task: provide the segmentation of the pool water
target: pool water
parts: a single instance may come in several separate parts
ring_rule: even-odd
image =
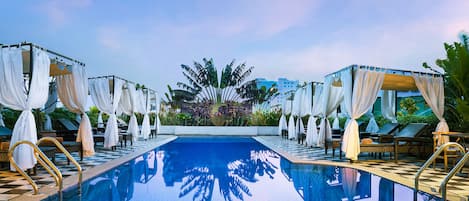
[[[142,201],[148,200],[161,201],[189,200],[194,201],[230,201],[234,200],[257,201],[312,201],[335,200],[387,200],[392,201],[413,200],[413,190],[407,187],[359,170],[329,166],[294,164],[283,158],[276,153],[251,138],[227,137],[181,137],[172,142],[157,148],[99,176],[83,183],[82,190],[82,200],[117,201],[125,201],[129,200]],[[79,200],[76,188],[64,191],[64,200]],[[424,193],[418,193],[418,200],[440,200]]]

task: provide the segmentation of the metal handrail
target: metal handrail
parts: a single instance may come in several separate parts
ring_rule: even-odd
[[[61,191],[62,187],[63,179],[62,175],[60,171],[50,160],[38,147],[38,146],[30,141],[22,140],[24,141],[19,141],[14,144],[14,145],[10,147],[8,154],[9,159],[11,164],[28,182],[33,187],[34,195],[38,195],[38,188],[37,184],[33,181],[31,177],[24,172],[17,164],[13,156],[13,153],[16,148],[17,147],[22,144],[28,145],[33,149],[35,157],[38,161],[55,180],[56,184],[59,188]]]
[[[454,167],[447,175],[443,180],[440,185],[440,189],[442,196],[443,200],[446,200],[447,188],[447,184],[452,177],[465,165],[465,163],[469,158],[469,152],[465,154]]]
[[[415,176],[414,184],[415,184],[414,196],[414,200],[416,200],[419,186],[419,179],[424,170],[431,164],[437,159],[436,158],[440,156],[441,152],[445,151],[448,147],[456,147],[463,153],[465,153],[465,149],[458,143],[453,142],[449,142],[440,146],[426,162],[422,165],[418,171]],[[446,191],[444,197],[443,199],[446,200]]]
[[[78,175],[78,191],[80,195],[81,193],[82,175],[82,168],[81,166],[71,155],[56,138],[50,137],[43,137],[37,141],[37,145],[39,145],[43,142],[51,142],[55,144],[55,145],[67,158],[69,160],[74,164],[77,169]]]

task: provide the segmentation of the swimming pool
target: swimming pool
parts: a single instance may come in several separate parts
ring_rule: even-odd
[[[356,200],[413,200],[413,190],[407,187],[359,170],[329,166],[294,164],[279,155],[251,138],[227,137],[181,137],[173,141],[157,148],[83,183],[82,188],[82,200],[129,200],[142,201],[146,200],[169,201],[179,200],[218,201],[244,200],[249,201],[289,201]],[[71,188],[64,191],[64,200],[79,200],[76,189]],[[418,200],[440,200],[424,193],[418,193]]]

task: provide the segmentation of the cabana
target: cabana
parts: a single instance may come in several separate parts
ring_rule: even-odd
[[[319,115],[319,108],[321,108],[321,105],[319,97],[321,97],[322,87],[322,83],[318,82],[311,82],[297,89],[294,96],[291,106],[291,114],[289,121],[288,129],[288,133],[289,139],[294,139],[298,138],[299,141],[306,138],[306,145],[313,145],[317,138],[316,121],[316,116]],[[306,117],[304,116],[309,116],[305,133],[304,125],[301,117]],[[282,116],[279,124],[279,128],[287,125],[282,125]],[[296,126],[294,117],[297,117],[296,122]]]
[[[307,125],[306,140],[306,144],[309,146],[315,146],[315,142],[317,145],[318,138],[317,123],[316,125],[317,117],[320,115],[321,109],[323,106],[321,100],[323,88],[323,83],[317,82],[312,82],[310,86],[311,86],[311,90],[312,94],[308,94],[307,96],[311,97],[312,95],[312,100],[311,102],[312,106],[310,110]]]
[[[12,109],[23,111],[15,124],[12,135],[10,144],[13,145],[17,142],[25,140],[37,143],[37,130],[32,109],[42,108],[48,99],[49,83],[52,77],[67,83],[69,83],[59,86],[58,94],[65,106],[75,112],[83,116],[76,141],[82,142],[83,149],[87,156],[94,154],[93,140],[91,136],[91,127],[84,108],[86,104],[87,82],[84,63],[31,43],[22,43],[13,45],[2,45],[0,52],[0,104]],[[37,162],[32,149],[26,145],[21,145],[14,151],[13,156],[19,167],[24,170],[32,168]]]
[[[342,143],[342,149],[346,154],[346,158],[356,161],[360,151],[359,128],[356,120],[370,110],[377,98],[380,90],[407,91],[413,91],[418,90],[422,95],[429,106],[440,121],[440,122],[435,130],[440,132],[449,131],[448,125],[443,117],[444,107],[444,96],[443,77],[439,74],[424,73],[367,66],[352,65],[326,76],[325,88],[335,92],[327,94],[327,91],[324,99],[333,109],[337,108],[339,101],[342,97],[344,101],[344,109],[350,119],[347,121]],[[326,123],[321,125],[321,135],[330,136],[330,128]],[[439,139],[440,144],[445,142],[449,139]],[[339,94],[341,90],[343,95]],[[326,118],[323,122],[327,122]]]
[[[149,115],[153,108],[157,108],[156,103],[158,100],[156,92],[154,90],[140,86],[133,82],[114,75],[107,76],[103,76],[90,78],[90,93],[93,101],[100,111],[109,115],[109,117],[104,134],[105,138],[104,146],[108,149],[117,145],[119,138],[119,134],[116,114],[121,114],[123,113],[130,116],[130,121],[128,127],[127,133],[132,134],[132,140],[135,141],[139,136],[144,139],[147,139],[151,132],[151,128]],[[144,114],[144,117],[140,133],[135,113],[139,113]],[[158,118],[156,124],[158,127],[159,122]]]

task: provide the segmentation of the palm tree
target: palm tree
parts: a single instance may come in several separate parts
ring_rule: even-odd
[[[182,64],[183,74],[189,83],[178,82],[177,85],[190,94],[194,94],[194,99],[190,101],[205,102],[211,102],[215,104],[230,102],[242,102],[243,99],[238,92],[238,89],[242,86],[247,77],[251,74],[254,67],[252,66],[247,68],[245,63],[235,66],[235,60],[222,69],[220,79],[219,79],[218,72],[213,62],[213,58],[208,60],[204,57],[203,61],[203,65],[195,61],[193,67]]]
[[[469,52],[469,37],[463,33],[460,35],[461,39],[461,43],[455,42],[452,44],[445,43],[444,45],[446,52],[446,58],[436,60],[436,65],[440,68],[437,70],[436,68],[430,66],[426,63],[423,63],[423,67],[432,71],[443,74],[445,79],[445,106],[446,110],[445,112],[446,118],[452,129],[460,131],[465,131],[469,130]],[[443,73],[438,70],[442,69]]]

